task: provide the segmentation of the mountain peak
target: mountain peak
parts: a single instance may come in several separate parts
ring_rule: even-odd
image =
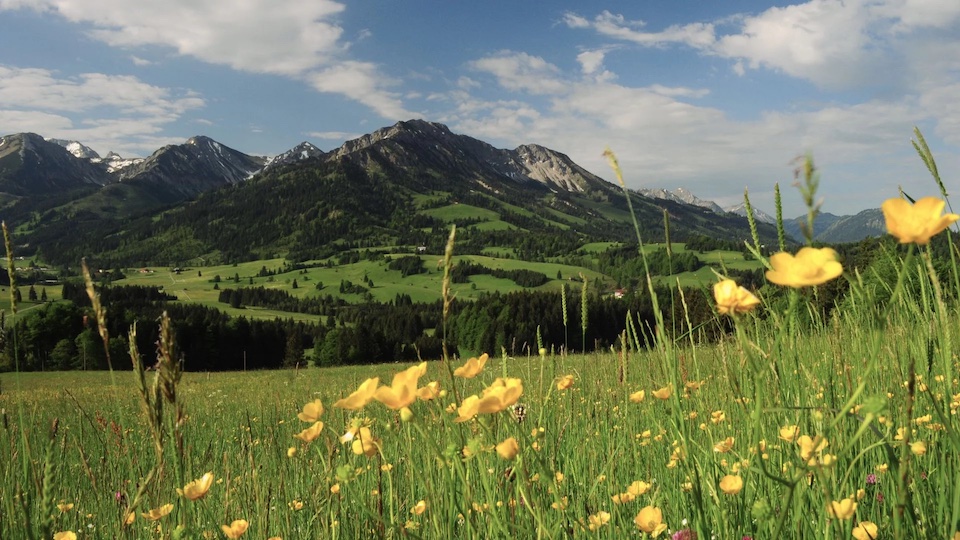
[[[63,147],[72,154],[78,158],[83,159],[99,159],[100,155],[96,151],[81,143],[76,141],[52,138],[49,138],[45,141],[59,145]]]
[[[719,214],[725,213],[723,209],[713,201],[701,199],[685,188],[679,187],[671,191],[663,188],[639,189],[639,193],[647,197],[658,199],[667,200],[688,204],[705,208]]]

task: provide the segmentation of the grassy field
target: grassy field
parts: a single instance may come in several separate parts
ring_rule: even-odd
[[[790,292],[792,307],[776,309],[763,321],[749,314],[735,318],[735,333],[715,347],[663,341],[652,350],[629,349],[612,354],[492,358],[471,379],[451,373],[465,361],[429,362],[413,375],[407,364],[241,373],[187,373],[176,383],[168,367],[146,375],[147,399],[132,372],[0,374],[0,453],[0,485],[11,496],[0,498],[0,538],[26,538],[26,526],[43,538],[56,531],[72,531],[80,538],[232,538],[221,526],[245,519],[249,538],[454,538],[676,535],[705,538],[952,538],[960,518],[960,445],[956,412],[960,405],[955,307],[945,308],[930,280],[885,307],[878,307],[869,289],[857,289],[833,322],[798,330],[804,310],[802,292]],[[388,386],[394,374],[404,374],[374,400],[351,409],[334,405],[371,377]],[[196,501],[176,493],[191,481],[211,472],[209,491]],[[438,387],[407,404],[402,397],[411,376],[413,388]],[[522,395],[510,397],[499,384],[522,385]],[[471,395],[484,395],[485,408],[471,409]],[[856,537],[856,526],[872,534]]]

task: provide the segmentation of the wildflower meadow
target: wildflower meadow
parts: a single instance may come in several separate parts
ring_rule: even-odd
[[[678,338],[667,336],[660,319],[648,344],[626,323],[621,344],[609,352],[576,355],[541,347],[538,354],[514,358],[502,351],[412,364],[215,374],[181,372],[170,321],[162,319],[156,371],[145,371],[139,360],[132,371],[4,374],[0,382],[0,539],[187,538],[670,538],[674,539],[851,538],[960,538],[960,383],[958,379],[960,272],[954,227],[960,215],[944,211],[949,200],[929,151],[918,132],[916,147],[940,192],[918,187],[892,194],[882,207],[888,230],[901,246],[887,255],[895,272],[880,281],[847,269],[830,246],[780,244],[780,252],[765,258],[756,239],[748,246],[767,267],[768,288],[752,292],[719,274],[709,296],[727,336],[715,345],[698,342],[696,326]],[[851,291],[826,315],[810,307],[824,283],[848,279]],[[818,176],[808,158],[798,186],[814,215]],[[949,238],[948,256],[936,258],[929,243],[941,234]],[[131,347],[129,358],[111,358],[114,367],[155,353]],[[87,281],[97,320],[111,317]],[[447,268],[457,241],[453,230],[447,246]],[[452,302],[445,279],[444,303]]]

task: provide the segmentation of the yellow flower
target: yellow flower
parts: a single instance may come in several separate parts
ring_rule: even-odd
[[[347,397],[337,401],[332,406],[351,410],[359,410],[366,406],[369,402],[373,400],[379,382],[379,378],[370,378],[365,381],[359,386],[357,390]]]
[[[912,205],[907,201],[901,198],[892,198],[885,201],[881,208],[885,219],[888,232],[898,239],[900,243],[916,243],[920,245],[928,244],[932,236],[937,235],[954,222],[960,219],[960,215],[950,213],[942,215],[945,205],[945,201],[932,197],[926,197],[918,200]]]
[[[843,270],[841,263],[837,261],[838,255],[833,249],[804,247],[795,256],[784,252],[777,253],[770,257],[770,264],[773,269],[766,272],[766,278],[775,284],[797,288],[819,285],[836,278],[842,274]]]
[[[335,495],[340,493],[340,486],[338,482],[337,484],[333,484],[330,488],[330,493]]]
[[[380,445],[380,441],[374,437],[368,427],[360,427],[358,430],[358,434],[352,442],[352,450],[355,455],[366,455],[368,458],[374,455],[378,452]]]
[[[497,378],[490,386],[483,391],[482,396],[473,395],[466,398],[458,409],[458,417],[454,422],[463,422],[469,420],[478,414],[487,413],[497,413],[515,404],[523,392],[522,380],[518,378]]]
[[[645,398],[645,390],[640,390],[629,395],[629,400],[634,403],[642,403]]]
[[[798,426],[794,425],[788,425],[780,428],[779,431],[779,438],[787,442],[794,442],[799,434],[799,430]]]
[[[666,529],[667,525],[663,521],[661,509],[651,506],[646,506],[640,510],[634,520],[635,523],[640,530],[651,535],[651,537],[656,537]]]
[[[57,504],[57,508],[62,512],[66,512],[70,510],[74,507],[74,503],[59,503],[61,504]]]
[[[412,508],[411,508],[410,512],[415,515],[422,515],[427,508],[427,504],[425,500],[421,500]]]
[[[723,440],[716,443],[713,448],[714,452],[721,453],[725,453],[729,452],[733,448],[735,440],[733,437],[728,437]]]
[[[816,459],[814,454],[819,455],[829,444],[827,439],[820,436],[814,438],[804,435],[797,438],[796,441],[799,447],[800,457],[811,465],[815,464]]]
[[[417,394],[418,398],[424,401],[429,401],[437,398],[440,392],[439,383],[438,381],[433,381],[417,390]]]
[[[720,410],[711,412],[711,423],[718,424],[722,422],[726,419],[724,411]]]
[[[713,292],[719,314],[734,314],[745,313],[750,311],[760,304],[760,300],[748,290],[729,279],[725,279],[713,285]]]
[[[464,363],[466,364],[454,370],[454,375],[463,378],[473,378],[480,373],[488,359],[488,354],[485,353],[478,358],[472,357]]]
[[[287,450],[287,457],[290,458],[294,457],[296,455],[297,449],[296,447],[289,447]]]
[[[292,436],[306,442],[311,442],[319,436],[324,426],[324,422],[318,421],[311,426]]]
[[[418,379],[425,374],[427,365],[425,361],[420,364],[409,368],[394,375],[391,386],[383,386],[377,389],[374,396],[376,400],[381,402],[390,409],[397,410],[407,407],[415,401],[417,397],[417,387]]]
[[[857,507],[857,504],[854,498],[847,498],[840,501],[833,501],[828,504],[827,509],[830,516],[838,519],[845,520],[851,519],[853,516]]]
[[[182,490],[177,489],[178,494],[194,501],[199,499],[205,496],[212,484],[214,479],[212,472],[207,472],[200,478],[187,483]]]
[[[573,386],[574,380],[573,375],[566,375],[557,380],[556,387],[558,391],[562,391],[568,389]]]
[[[663,400],[669,399],[672,394],[672,385],[668,385],[662,388],[652,391],[652,395],[657,398]]]
[[[918,441],[911,443],[910,448],[911,452],[915,455],[920,456],[924,455],[927,451],[926,443],[922,441]]]
[[[645,482],[641,480],[638,480],[631,483],[631,484],[627,489],[627,493],[635,497],[640,496],[644,494],[651,488],[651,484]]]
[[[132,524],[135,520],[136,519],[136,515],[134,512],[130,512],[126,517],[124,521],[124,525],[128,525]]]
[[[519,451],[518,441],[513,437],[511,437],[496,445],[496,453],[502,458],[509,461],[515,459],[515,458]]]
[[[75,533],[71,531],[61,531],[63,532],[58,532],[54,534],[54,540],[77,540],[77,537]]]
[[[173,504],[166,504],[158,508],[152,509],[145,513],[140,514],[145,518],[150,521],[154,521],[158,520],[167,515],[173,510],[174,506]]]
[[[609,522],[611,516],[608,512],[602,511],[597,512],[599,513],[588,516],[588,526],[589,530],[594,531],[598,530],[601,527]]]
[[[294,500],[287,504],[289,508],[294,511],[298,511],[302,509],[304,505],[303,501],[298,500]]]
[[[736,475],[726,475],[720,480],[719,484],[720,490],[729,495],[734,495],[740,492],[743,487],[743,481],[741,477]]]
[[[249,525],[247,521],[242,519],[234,520],[230,525],[222,525],[221,528],[225,536],[229,539],[238,539],[245,533]]]
[[[318,421],[324,410],[321,400],[317,399],[312,402],[308,403],[303,407],[302,412],[298,413],[298,417],[301,421],[309,423]]]
[[[878,527],[875,523],[868,521],[862,521],[852,530],[852,536],[858,540],[875,540],[878,536]]]

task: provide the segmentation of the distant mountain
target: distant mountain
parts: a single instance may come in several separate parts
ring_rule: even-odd
[[[267,160],[262,169],[264,171],[279,166],[287,165],[311,158],[318,158],[324,156],[325,152],[309,142],[304,141],[293,148],[276,156]]]
[[[756,206],[752,206],[754,217],[756,221],[768,224],[775,224],[776,220],[775,218],[758,209]],[[745,217],[747,216],[746,203],[742,203],[724,208],[725,212],[731,213]]]
[[[683,187],[672,190],[667,190],[662,188],[644,189],[638,190],[640,194],[651,198],[667,200],[688,204],[705,208],[721,215],[725,211],[713,201],[701,199]]]
[[[884,218],[880,209],[867,209],[855,215],[839,216],[828,213],[821,213],[814,220],[814,240],[827,243],[836,243],[857,242],[865,238],[880,236],[886,233],[886,227]],[[784,227],[786,233],[800,242],[804,239],[801,225],[806,223],[806,216],[801,216],[791,220],[785,220]]]
[[[189,139],[183,144],[165,146],[144,160],[117,170],[117,180],[124,183],[136,182],[167,190],[171,199],[182,200],[194,197],[205,191],[227,185],[233,185],[250,178],[264,166],[265,158],[250,156],[225,146],[207,137],[196,136]]]
[[[18,133],[0,138],[0,201],[3,193],[10,197],[51,195],[93,186],[101,186],[111,181],[109,174],[99,166],[86,159],[78,158],[64,147],[56,143],[49,142],[39,135],[31,133]]]
[[[410,120],[382,129],[347,142],[331,154],[337,157],[345,157],[365,167],[374,159],[388,163],[393,167],[422,167],[454,171],[475,179],[490,178],[508,178],[518,182],[535,182],[551,189],[563,191],[582,192],[601,187],[605,190],[609,184],[576,164],[568,156],[538,145],[522,145],[513,150],[498,149],[484,142],[468,136],[453,134],[446,125],[420,120]],[[368,151],[376,147],[375,156]]]
[[[148,158],[106,172],[123,160],[112,154],[95,164],[110,183],[79,199],[23,201],[0,210],[9,220],[31,223],[22,239],[51,263],[74,264],[82,256],[91,256],[106,265],[176,263],[202,257],[208,260],[235,261],[282,256],[295,260],[317,259],[360,246],[417,245],[441,253],[450,223],[458,223],[457,248],[459,253],[479,253],[490,247],[511,248],[518,258],[537,261],[573,253],[584,243],[595,241],[631,241],[633,229],[623,190],[582,168],[563,154],[532,143],[508,151],[451,131],[445,125],[411,119],[347,142],[327,154],[306,142],[268,161],[238,152],[202,136],[160,149]],[[750,236],[745,219],[673,200],[657,200],[630,192],[645,241],[663,241],[663,211],[669,212],[673,239],[702,235],[739,239]],[[761,236],[776,238],[772,227],[762,226]],[[60,148],[72,160],[83,162]]]

